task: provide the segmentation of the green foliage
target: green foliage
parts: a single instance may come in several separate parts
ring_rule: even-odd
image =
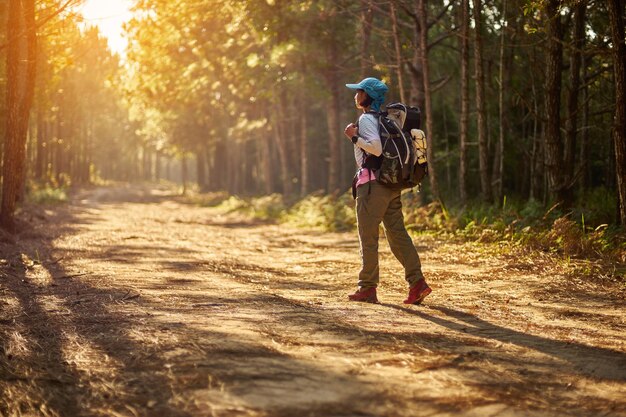
[[[224,192],[215,193],[197,194],[185,197],[184,201],[188,203],[214,207],[226,213],[239,214],[256,219],[281,222],[292,226],[324,231],[346,231],[354,229],[356,222],[354,210],[354,203],[349,193],[336,197],[317,193],[309,195],[291,205],[286,204],[282,195],[278,194],[249,198],[244,198],[236,196],[229,196]]]
[[[452,231],[457,229],[458,225],[457,220],[451,217],[447,209],[439,202],[433,202],[428,205],[414,208],[407,200],[410,197],[403,197],[403,202],[405,221],[408,230],[421,231]]]
[[[555,254],[566,260],[574,259],[600,260],[618,265],[626,263],[626,236],[623,230],[605,224],[593,226],[586,220],[584,225],[574,220],[572,214],[564,215],[554,206],[547,209],[536,201],[516,202],[509,199],[501,208],[478,202],[465,207],[446,207],[438,201],[420,207],[418,195],[408,191],[402,195],[405,220],[408,230],[413,233],[429,233],[442,234],[447,237],[483,243],[507,242],[516,246]],[[195,201],[209,201],[208,205],[215,206],[226,212],[237,213],[254,218],[276,221],[292,226],[315,230],[336,232],[353,231],[356,225],[354,202],[349,192],[337,197],[320,193],[310,194],[288,207],[280,194],[247,199],[234,196],[227,197],[224,193],[211,193],[194,197]],[[588,219],[586,214],[580,218]]]
[[[26,198],[29,203],[38,204],[53,204],[66,202],[68,200],[67,189],[64,187],[54,187],[48,184],[40,184],[33,182],[28,183]]]
[[[614,222],[615,216],[615,210],[617,203],[615,194],[605,187],[598,187],[579,197],[578,205],[573,212],[573,217],[579,219],[584,217],[586,225],[592,229],[603,224],[610,224]]]
[[[609,197],[594,197],[594,203],[577,209],[567,214],[562,213],[556,205],[547,209],[537,201],[517,202],[509,201],[501,207],[479,203],[471,204],[465,207],[455,207],[448,210],[437,201],[421,207],[412,207],[410,198],[406,196],[404,204],[407,228],[415,232],[427,232],[451,234],[458,237],[483,243],[506,241],[536,250],[553,253],[567,258],[596,259],[626,263],[626,234],[617,227],[596,223],[609,214],[609,206],[615,202]]]
[[[188,192],[185,196],[184,201],[188,203],[204,207],[214,207],[219,206],[225,202],[229,198],[228,193],[221,191],[223,192],[198,193],[192,192]]]
[[[587,219],[599,218],[588,212],[579,217],[572,213],[565,215],[554,206],[547,209],[537,201],[517,202],[507,199],[507,203],[499,207],[478,202],[464,207],[446,207],[438,201],[420,207],[418,195],[408,191],[402,195],[405,220],[408,230],[414,233],[434,233],[483,243],[508,242],[530,248],[560,255],[566,258],[608,259],[626,263],[626,236],[619,228],[605,224],[597,225]],[[224,211],[241,213],[255,218],[278,221],[292,226],[324,231],[352,231],[356,225],[354,202],[349,192],[337,197],[316,193],[305,197],[289,207],[279,194],[249,199],[232,196],[227,198],[222,194],[210,194],[203,198],[215,201],[220,198],[224,199],[217,207]],[[607,208],[598,202],[597,210],[602,213]],[[611,203],[610,198],[606,198],[604,203]],[[584,212],[582,207],[573,212]]]
[[[250,205],[252,211],[252,215],[256,218],[266,220],[275,220],[280,218],[286,209],[286,207],[282,195],[276,193],[270,195],[252,199]]]
[[[329,195],[313,194],[306,197],[298,202],[289,210],[284,219],[286,223],[294,226],[326,231],[346,231],[354,229],[356,222],[356,218],[354,210],[354,203],[350,193],[346,193],[338,197],[334,197]]]
[[[230,196],[215,207],[228,213],[240,213],[256,219],[267,220],[279,220],[286,211],[286,207],[281,194],[272,194],[270,195],[247,199],[242,198],[235,196]]]
[[[237,212],[248,212],[250,209],[250,203],[241,198],[235,196],[231,196],[224,200],[216,207],[228,213]]]

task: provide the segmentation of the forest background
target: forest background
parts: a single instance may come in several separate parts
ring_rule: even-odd
[[[429,175],[420,192],[404,194],[407,221],[413,231],[427,230],[486,241],[505,239],[570,256],[604,259],[616,272],[626,260],[623,226],[626,222],[626,53],[624,0],[446,0],[438,1],[146,0],[133,1],[133,18],[126,25],[128,48],[124,57],[112,52],[99,30],[82,19],[79,0],[8,0],[0,3],[0,96],[2,183],[0,221],[7,230],[20,231],[14,215],[22,203],[63,199],[68,188],[115,181],[173,181],[181,184],[194,203],[223,205],[262,217],[287,219],[310,226],[342,231],[355,225],[347,190],[355,170],[352,146],[342,135],[343,127],[357,118],[352,92],[343,86],[367,76],[378,76],[390,86],[387,102],[400,101],[420,107],[429,144]]]

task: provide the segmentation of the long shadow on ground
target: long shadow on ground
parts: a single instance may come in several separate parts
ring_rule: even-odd
[[[311,415],[369,415],[370,400],[364,399],[344,413],[340,411],[349,399],[362,393],[371,392],[371,388],[350,377],[317,367],[314,363],[302,361],[242,336],[220,331],[196,328],[182,322],[153,321],[153,314],[167,313],[168,307],[130,296],[126,287],[103,276],[76,277],[74,272],[63,267],[62,259],[72,259],[75,255],[74,248],[54,249],[54,239],[76,233],[77,229],[99,219],[81,209],[60,209],[58,216],[49,217],[48,224],[43,224],[37,238],[22,239],[17,245],[3,248],[10,263],[2,266],[4,294],[17,300],[16,315],[11,319],[0,321],[0,333],[5,341],[13,331],[24,334],[28,348],[25,354],[18,357],[0,354],[0,414],[13,415],[22,413],[40,415],[78,416],[128,414],[169,416],[212,415],[211,407],[228,396],[252,409],[264,410],[250,400],[250,389],[259,391],[258,397],[273,398],[273,416],[292,416],[299,411],[280,406],[281,396],[303,397],[302,407]],[[142,338],[142,333],[172,331],[183,338],[183,345],[195,348],[178,355],[179,344],[176,339],[158,344]],[[22,253],[38,259],[51,278],[46,282],[34,282],[23,263]],[[343,381],[351,387],[348,398],[327,393],[325,398],[316,394],[323,391],[329,381]],[[291,386],[294,379],[307,381],[304,394]],[[208,392],[208,402],[201,397],[186,401],[197,390]],[[80,360],[75,360],[71,349],[85,349]],[[75,248],[82,258],[91,255],[82,248]],[[246,305],[255,302],[256,295],[251,295]],[[378,392],[377,400],[384,400],[385,394]],[[153,248],[146,246],[141,249],[148,254]],[[222,387],[216,390],[211,387],[221,383]],[[135,302],[137,308],[126,308]],[[171,248],[171,254],[176,254],[176,248]],[[217,273],[227,273],[218,267]]]

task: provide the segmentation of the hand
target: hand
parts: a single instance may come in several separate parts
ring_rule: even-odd
[[[357,134],[357,126],[353,123],[349,123],[344,130],[344,135],[345,133],[346,137],[350,139]]]

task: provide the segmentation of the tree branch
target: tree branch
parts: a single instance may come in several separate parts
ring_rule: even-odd
[[[66,9],[73,3],[77,3],[82,0],[66,0],[65,4],[60,8],[47,17],[41,19],[37,24],[35,28],[37,30],[43,26],[49,21],[60,14]],[[0,51],[5,49],[13,42],[22,37],[26,35],[27,31],[23,29],[21,32],[9,38],[4,44],[0,45]]]
[[[441,34],[431,42],[429,42],[428,47],[429,50],[443,41],[454,34],[454,33],[458,31],[459,27],[455,27],[448,31]]]
[[[435,18],[435,19],[430,22],[427,24],[427,28],[429,29],[442,19],[444,15],[448,12],[448,9],[456,2],[450,1]]]

